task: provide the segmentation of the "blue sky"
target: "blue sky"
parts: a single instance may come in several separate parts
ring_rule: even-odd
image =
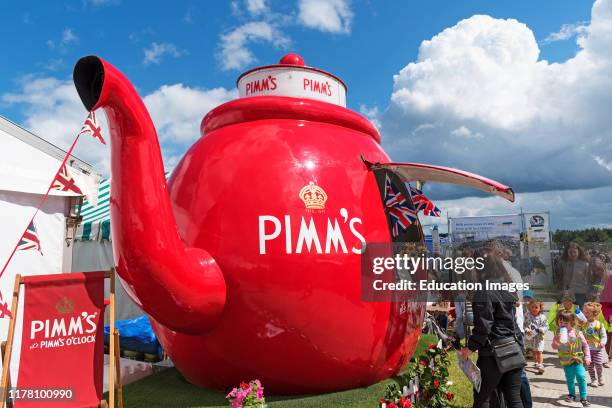
[[[69,78],[75,61],[83,55],[96,54],[110,61],[119,68],[146,94],[164,84],[180,82],[190,86],[231,88],[242,69],[223,70],[218,57],[220,36],[245,23],[264,19],[249,14],[246,4],[238,4],[241,14],[234,12],[230,1],[206,2],[183,1],[161,2],[147,2],[147,7],[136,1],[99,1],[11,2],[4,4],[0,35],[9,40],[3,43],[3,55],[10,56],[0,66],[0,93],[14,91],[19,80],[26,75],[50,75],[60,78]],[[280,48],[265,42],[248,45],[258,61],[247,66],[276,62],[285,52],[292,51],[301,54],[308,64],[322,68],[341,76],[349,85],[349,107],[358,111],[360,104],[384,106],[388,101],[392,88],[392,76],[416,57],[420,43],[460,20],[476,14],[486,14],[500,18],[514,18],[527,24],[541,43],[551,33],[559,31],[562,25],[589,20],[592,3],[588,1],[469,1],[355,1],[348,3],[353,16],[350,22],[350,32],[332,32],[306,27],[298,22],[296,2],[268,1],[267,14],[278,13],[288,17],[281,30],[291,43]],[[542,48],[542,58],[552,61],[564,60],[575,53],[576,43],[570,40],[545,44]],[[143,64],[145,49],[151,49],[153,43],[173,45],[181,55],[176,57],[166,53],[158,63]],[[22,116],[19,107],[3,107],[2,112],[18,121]],[[272,16],[272,22],[283,20]]]
[[[4,39],[0,73],[0,113],[66,149],[84,114],[69,79],[74,62],[83,55],[96,54],[108,60],[132,79],[156,121],[166,163],[171,167],[198,136],[197,128],[204,113],[218,104],[233,98],[236,77],[248,67],[276,62],[286,52],[298,52],[307,63],[338,75],[348,83],[348,107],[367,115],[382,131],[383,145],[395,161],[418,161],[453,166],[495,178],[513,186],[519,194],[518,204],[512,207],[495,199],[465,198],[466,191],[443,188],[426,188],[453,216],[525,210],[551,210],[553,227],[612,226],[612,126],[607,113],[612,106],[612,40],[606,30],[612,30],[612,0],[586,1],[459,1],[239,0],[223,2],[174,1],[145,3],[122,0],[96,0],[68,2],[9,2],[3,5],[0,33]],[[108,168],[108,152],[82,145],[76,152],[105,174]]]

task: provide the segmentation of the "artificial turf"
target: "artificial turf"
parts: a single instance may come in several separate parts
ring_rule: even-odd
[[[123,391],[124,408],[135,408],[180,407],[187,408],[228,408],[229,404],[225,397],[226,393],[195,387],[184,380],[176,370],[174,368],[164,370],[154,375],[128,385],[124,386]],[[266,396],[269,408],[320,408],[339,407],[376,408],[380,397],[384,394],[385,388],[392,380],[387,380],[367,387],[320,395],[300,396]],[[472,406],[471,386],[459,368],[456,362],[454,351],[451,356],[450,379],[453,383],[450,390],[455,394],[454,407],[468,407]],[[422,335],[414,354],[416,356],[425,351],[428,344],[436,340],[433,336]]]

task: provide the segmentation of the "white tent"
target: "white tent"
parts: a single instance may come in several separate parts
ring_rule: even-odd
[[[67,152],[0,116],[0,226],[0,269],[4,265],[28,224],[59,168]],[[70,230],[67,223],[70,209],[81,202],[82,196],[70,192],[52,191],[34,220],[42,251],[33,250],[17,251],[0,280],[0,292],[4,300],[10,305],[16,274],[31,275],[54,274],[71,271],[71,263],[72,249],[69,245]],[[96,195],[100,178],[87,163],[72,156],[67,161],[67,169],[83,192]],[[8,331],[9,319],[0,319],[0,339],[6,339]],[[16,344],[20,344],[21,330],[21,317],[19,313],[16,321],[15,340]],[[18,348],[14,348],[15,357],[12,361],[18,361]]]
[[[73,246],[72,263],[72,270],[85,272],[109,269],[115,265],[112,248],[110,228],[110,179],[102,179],[99,185],[98,202],[95,206],[86,199],[82,206],[81,211],[82,220],[77,229]],[[115,313],[116,319],[125,319],[142,315],[143,311],[131,300],[121,285],[116,285]]]

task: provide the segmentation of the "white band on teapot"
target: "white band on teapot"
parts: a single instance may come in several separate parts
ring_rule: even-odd
[[[346,107],[346,87],[341,81],[331,75],[307,67],[291,66],[282,66],[263,67],[249,72],[240,77],[238,83],[239,97],[264,96],[283,96],[314,99]]]

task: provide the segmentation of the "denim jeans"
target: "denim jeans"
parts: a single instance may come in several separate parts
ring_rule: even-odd
[[[454,324],[455,332],[455,337],[462,339],[468,337],[465,329],[465,325],[469,326],[473,324],[473,312],[465,312],[465,298],[458,298],[455,302],[455,307],[456,319]]]
[[[530,385],[528,379],[525,369],[522,369],[521,376],[521,388],[520,392],[521,398],[524,408],[533,408],[533,403],[530,389]]]

